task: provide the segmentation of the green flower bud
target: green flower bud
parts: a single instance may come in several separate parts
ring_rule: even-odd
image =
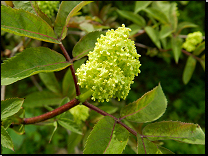
[[[96,45],[93,52],[89,52],[88,56],[89,60],[84,64],[81,65],[76,74],[78,77],[78,83],[82,88],[84,87],[93,91],[92,96],[92,100],[98,99],[99,102],[104,102],[105,99],[108,102],[110,98],[118,98],[118,100],[125,99],[129,92],[131,84],[135,82],[133,80],[136,74],[137,77],[140,72],[139,68],[141,65],[138,59],[141,55],[137,54],[136,48],[134,42],[128,39],[130,29],[125,27],[124,23],[123,25],[114,31],[113,29],[109,30],[106,34],[106,36],[102,35],[97,40]]]
[[[198,32],[189,33],[187,36],[186,40],[183,44],[183,48],[190,52],[194,51],[196,47],[197,44],[201,43],[203,39],[202,38],[202,33],[198,31]]]

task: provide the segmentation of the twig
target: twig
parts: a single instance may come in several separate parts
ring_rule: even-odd
[[[5,100],[5,95],[6,85],[2,85],[1,88],[1,100]]]

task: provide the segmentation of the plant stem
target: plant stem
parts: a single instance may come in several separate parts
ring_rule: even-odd
[[[111,117],[125,128],[131,133],[136,136],[137,136],[137,132],[132,129],[120,121],[121,120],[117,118],[110,114],[109,114],[106,112],[93,105],[86,101],[82,104],[93,110],[99,113],[100,114],[102,114],[104,116],[110,116]]]
[[[71,64],[70,68],[74,82],[76,91],[76,95],[79,96],[81,93],[79,87],[77,83],[78,82],[77,78],[75,74],[75,69],[74,68],[73,61],[68,54],[68,53],[63,45],[64,44],[59,44],[60,47],[67,61],[72,63],[72,66]]]
[[[52,118],[66,111],[75,106],[79,104],[80,103],[76,98],[58,108],[54,109],[54,110],[38,116],[30,118],[24,118],[22,122],[22,124],[32,124],[47,120],[48,119]]]

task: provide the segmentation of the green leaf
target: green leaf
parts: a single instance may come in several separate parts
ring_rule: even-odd
[[[195,58],[193,56],[189,56],[187,60],[186,65],[183,72],[183,83],[186,84],[188,83],[192,76],[195,69],[196,63],[197,62]]]
[[[82,1],[84,2],[78,1],[62,1],[60,6],[58,12],[55,22],[54,27],[54,29],[56,33],[59,37],[59,38],[63,40],[65,38],[67,30],[67,25],[72,16],[76,15],[77,12],[85,5],[92,2],[93,1]]]
[[[165,111],[167,106],[167,100],[163,92],[160,84],[152,90],[144,94],[141,98],[134,102],[129,104],[122,108],[121,113],[120,112],[121,117],[133,122],[145,123],[146,122],[151,122],[161,117]]]
[[[26,96],[24,104],[24,106],[30,108],[39,107],[43,107],[45,105],[57,105],[61,103],[62,99],[61,95],[54,93],[53,93],[49,91],[40,91],[42,92],[37,91],[39,92],[34,92]]]
[[[1,120],[6,119],[6,118],[11,116],[18,112],[22,106],[22,105],[24,101],[24,99],[22,98],[11,98],[9,99],[8,99],[1,101]]]
[[[96,41],[97,43],[97,38],[101,38],[100,37],[101,34],[105,35],[105,32],[101,31],[93,31],[95,32],[91,32],[86,35],[80,39],[74,47],[72,52],[74,59],[72,60],[77,60],[85,56],[90,52],[88,51],[93,51],[93,50],[95,46]]]
[[[70,132],[72,133],[68,136],[67,137],[67,152],[71,154],[72,153],[74,153],[75,147],[79,145],[78,144],[82,141],[83,135],[78,134],[73,132]]]
[[[135,14],[139,12],[141,10],[146,8],[152,1],[136,1],[134,12]]]
[[[11,138],[8,133],[2,125],[1,128],[1,145],[6,148],[8,148],[14,151],[14,146]]]
[[[159,39],[159,35],[160,36],[158,31],[151,27],[151,26],[147,26],[144,28],[146,32],[154,44],[155,44],[160,50],[161,46]]]
[[[180,24],[179,22],[177,29],[176,30],[177,34],[180,34],[181,30],[185,28],[196,27],[198,27],[198,25],[196,25],[190,22],[181,22]]]
[[[63,93],[64,96],[68,96],[71,99],[76,96],[75,89],[75,87],[73,79],[70,68],[69,68],[65,75],[64,76],[62,85]],[[86,58],[83,58],[79,60],[74,63],[75,72],[77,69],[78,68],[82,65],[80,64],[82,64],[86,61]]]
[[[160,39],[166,38],[168,36],[174,31],[172,30],[170,25],[163,25],[160,27],[162,27],[159,35],[160,37]]]
[[[136,24],[132,24],[127,27],[130,28],[132,30],[129,32],[130,36],[132,36],[139,32],[140,29],[141,31],[141,27]]]
[[[59,118],[58,121],[59,124],[63,127],[69,130],[78,134],[82,134],[82,130],[80,128],[76,123],[75,121],[74,123],[74,121],[67,118]]]
[[[14,7],[14,9],[24,9],[22,10],[28,11],[34,14],[36,14],[35,10],[34,9],[31,4],[31,1],[13,1]]]
[[[146,22],[143,17],[137,14],[134,14],[133,12],[121,10],[117,10],[118,13],[123,17],[133,22],[138,25],[138,26],[143,27],[146,25]]]
[[[157,147],[162,153],[163,154],[176,154],[174,153],[168,149],[165,148],[161,146],[157,146]]]
[[[57,129],[57,121],[56,121],[54,122],[53,123],[54,129],[49,140],[49,144],[50,143],[54,134]]]
[[[178,63],[179,58],[181,54],[182,44],[182,39],[180,37],[176,36],[177,37],[172,36],[171,41],[171,45],[174,57],[176,63]]]
[[[183,142],[185,143],[196,144],[200,144],[204,145],[205,143],[205,135],[204,133],[198,124],[188,123],[186,123],[178,121],[164,121],[160,122],[154,123],[148,125],[143,128],[142,133],[145,137],[146,135],[148,139],[152,141],[159,140],[165,140],[170,139]]]
[[[162,154],[162,153],[155,144],[147,139],[142,137],[138,134],[137,137],[137,142],[138,154]]]
[[[176,15],[177,7],[177,3],[173,2],[175,3],[171,3],[170,5],[169,16],[169,20],[171,24],[171,28],[174,32],[176,30],[178,22],[177,13]]]
[[[16,125],[11,129],[14,130],[17,134],[21,135],[25,134],[25,125],[21,124],[20,125]]]
[[[56,78],[54,73],[52,72],[48,73],[39,73],[39,76],[41,80],[47,88],[51,91],[55,93],[61,93],[61,88]]]
[[[205,71],[205,53],[201,58],[201,60],[199,61],[204,71]]]
[[[71,65],[71,63],[67,62],[64,56],[48,48],[44,47],[32,47],[24,50],[20,53],[13,57],[9,59],[4,61],[4,62],[1,66],[1,81],[2,85],[8,85],[25,78],[42,72],[46,72],[59,71]]]
[[[40,17],[33,14],[22,9],[12,9],[11,7],[7,7],[3,5],[1,7],[1,29],[4,31],[15,34],[15,35],[24,36],[35,39],[47,42],[56,43],[60,44],[60,41],[57,40],[57,37],[54,32],[50,25]]]
[[[169,21],[166,15],[167,14],[165,14],[160,10],[157,8],[144,8],[146,9],[142,9],[149,14],[151,16],[158,20],[162,23],[165,24],[169,24]]]
[[[196,48],[193,53],[193,55],[200,55],[202,51],[203,52],[205,49],[205,41],[203,41],[203,42],[199,44]]]
[[[88,138],[85,145],[84,154],[121,154],[127,143],[129,135],[129,133],[125,128],[118,124],[116,124],[116,121],[112,118],[108,116],[105,116],[96,124],[88,137]]]

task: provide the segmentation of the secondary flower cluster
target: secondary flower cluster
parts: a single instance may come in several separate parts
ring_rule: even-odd
[[[202,34],[199,30],[198,32],[189,33],[187,37],[185,42],[183,44],[183,49],[184,47],[187,51],[191,52],[195,50],[197,44],[201,43],[203,39],[202,38]]]
[[[54,11],[58,11],[58,4],[61,2],[57,1],[37,1],[38,5],[42,12],[43,12],[47,15],[49,16],[47,17],[51,17],[50,18],[55,15],[54,12]]]
[[[113,29],[106,31],[106,36],[102,35],[97,40],[96,45],[93,52],[89,52],[88,56],[89,60],[78,69],[76,74],[78,77],[78,83],[82,88],[84,87],[93,91],[92,100],[98,99],[99,102],[104,102],[105,99],[108,102],[110,98],[115,98],[117,97],[119,101],[120,98],[125,99],[129,92],[131,84],[135,82],[133,80],[136,74],[136,77],[140,72],[139,68],[141,65],[138,59],[141,55],[137,54],[134,42],[128,39],[131,29],[127,28],[122,23],[122,27],[120,27],[114,31]]]

